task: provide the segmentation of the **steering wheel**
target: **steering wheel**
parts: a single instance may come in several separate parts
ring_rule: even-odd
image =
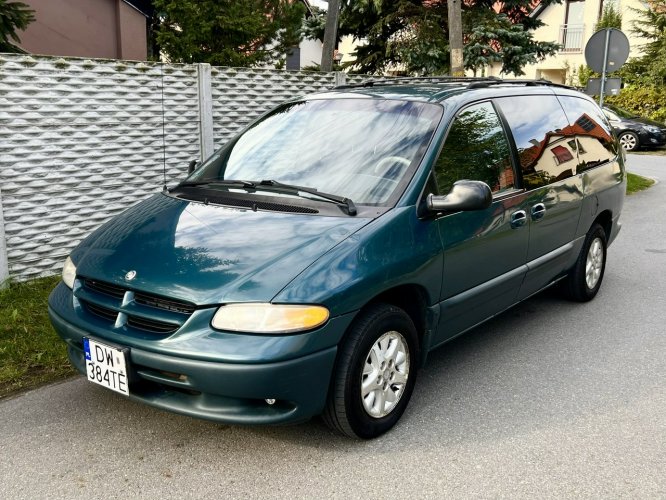
[[[381,159],[374,168],[374,173],[382,177],[393,180],[399,178],[402,173],[411,163],[411,161],[403,157],[397,156],[389,156]]]

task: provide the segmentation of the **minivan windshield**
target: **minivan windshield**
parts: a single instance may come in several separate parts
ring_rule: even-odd
[[[440,105],[397,100],[383,100],[359,98],[300,100],[281,106],[256,123],[209,158],[203,165],[187,178],[184,184],[211,182],[210,186],[227,189],[248,187],[248,183],[218,183],[217,181],[241,180],[256,183],[269,180],[281,183],[305,187],[351,199],[357,204],[385,205],[394,200],[404,188],[422,158],[442,114]]]

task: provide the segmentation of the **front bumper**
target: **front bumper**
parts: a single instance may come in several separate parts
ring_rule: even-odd
[[[651,132],[643,129],[639,134],[640,139],[639,144],[646,147],[658,147],[666,145],[666,132],[662,131],[658,132]]]
[[[337,344],[352,319],[352,314],[332,319],[319,330],[298,335],[270,336],[213,333],[217,341],[216,352],[211,352],[211,336],[201,336],[202,351],[197,355],[196,333],[188,332],[181,334],[184,354],[179,354],[177,335],[161,342],[127,339],[85,324],[85,318],[78,317],[71,299],[71,291],[61,283],[52,293],[49,299],[49,316],[56,331],[66,341],[70,360],[81,373],[85,373],[85,366],[82,339],[88,337],[119,347],[129,347],[129,380],[130,398],[159,408],[194,417],[230,424],[277,424],[303,421],[323,411],[337,352]],[[264,399],[276,399],[275,405],[268,405]],[[246,352],[241,351],[245,343]]]

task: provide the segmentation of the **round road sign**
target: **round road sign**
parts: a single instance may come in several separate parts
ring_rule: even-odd
[[[585,58],[588,65],[595,72],[602,73],[604,64],[604,55],[606,40],[606,35],[609,31],[608,46],[608,53],[606,65],[606,73],[617,71],[627,60],[629,53],[629,42],[625,34],[620,30],[613,28],[607,28],[596,32],[588,41],[585,48]]]

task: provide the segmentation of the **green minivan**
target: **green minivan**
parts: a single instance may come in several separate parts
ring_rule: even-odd
[[[231,424],[275,424],[304,421],[320,413],[332,429],[352,437],[371,438],[388,431],[404,413],[427,353],[554,283],[575,302],[594,299],[603,279],[607,248],[619,232],[626,181],[623,153],[604,114],[591,99],[571,89],[544,81],[431,78],[347,86],[289,101],[259,118],[174,186],[128,209],[92,233],[71,252],[63,267],[63,279],[49,297],[49,315],[75,367],[91,381],[137,401],[182,414]]]

